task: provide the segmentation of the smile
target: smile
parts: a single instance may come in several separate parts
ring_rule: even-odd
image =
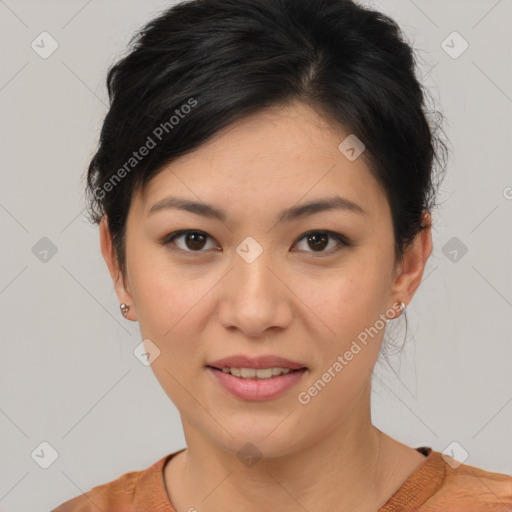
[[[298,383],[308,370],[305,367],[293,370],[288,368],[283,368],[277,367],[256,369],[250,368],[222,367],[222,370],[207,365],[208,373],[214,377],[216,382],[226,391],[239,399],[253,401],[264,401],[279,397]]]

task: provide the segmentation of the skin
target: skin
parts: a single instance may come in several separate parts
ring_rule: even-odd
[[[370,420],[371,377],[385,330],[381,329],[308,404],[301,404],[296,396],[317,381],[367,326],[371,327],[389,309],[399,317],[398,302],[409,304],[419,284],[432,247],[430,216],[425,212],[425,229],[419,233],[401,261],[395,261],[391,213],[385,194],[360,157],[350,162],[337,147],[349,133],[301,102],[260,111],[229,126],[197,150],[172,162],[148,184],[146,190],[134,194],[126,223],[126,274],[120,274],[105,217],[100,225],[101,248],[120,301],[130,305],[127,319],[138,321],[143,339],[150,339],[161,351],[151,366],[159,382],[180,413],[188,449],[171,459],[164,469],[164,481],[172,503],[178,512],[194,507],[202,512],[221,510],[374,511],[379,508],[426,459],[422,454],[379,431]],[[298,385],[276,399],[259,402],[241,400],[224,391],[204,366],[218,358],[241,353],[253,356],[272,354],[300,362],[309,368]],[[277,222],[277,214],[285,208],[336,194],[355,202],[367,212],[363,215],[343,210],[324,211],[289,222]],[[204,202],[226,210],[229,218],[224,222],[177,209],[165,209],[148,216],[151,206],[168,195]],[[302,235],[311,230],[327,230],[344,235],[353,245],[343,246],[334,238],[327,239],[328,246],[318,249]],[[200,245],[183,236],[166,247],[159,241],[181,229],[201,230],[210,236]],[[250,235],[264,251],[250,264],[236,253],[237,246]],[[257,447],[262,459],[250,467],[241,462],[236,453],[248,442]]]

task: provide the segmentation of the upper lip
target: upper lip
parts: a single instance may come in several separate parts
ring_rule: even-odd
[[[207,365],[218,369],[234,367],[235,368],[250,368],[259,369],[279,367],[279,368],[296,369],[305,368],[305,365],[281,357],[270,355],[252,358],[242,354],[238,354],[220,359],[209,363]]]

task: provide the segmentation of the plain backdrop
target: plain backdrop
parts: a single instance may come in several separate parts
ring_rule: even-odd
[[[133,356],[133,349],[141,342],[137,324],[124,320],[99,248],[98,230],[85,221],[83,175],[94,150],[108,103],[104,79],[109,65],[122,54],[134,31],[172,3],[164,0],[79,0],[55,1],[1,0],[0,5],[0,84],[1,154],[0,221],[2,235],[0,269],[1,352],[0,363],[0,510],[42,512],[128,471],[144,469],[168,453],[185,447],[179,415],[149,369]],[[418,53],[422,79],[443,113],[451,155],[439,199],[442,204],[434,213],[434,248],[418,292],[407,309],[408,333],[402,356],[380,361],[376,367],[372,405],[374,423],[382,430],[411,446],[430,446],[442,452],[454,442],[468,454],[465,463],[496,472],[512,473],[511,228],[512,193],[511,158],[511,37],[512,3],[505,0],[380,0],[371,4],[397,20]],[[44,36],[46,52],[54,43],[40,33],[47,32],[59,47],[45,59],[32,46]],[[394,332],[397,345],[403,342],[403,321]]]

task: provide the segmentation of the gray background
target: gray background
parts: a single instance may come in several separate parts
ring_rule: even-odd
[[[0,273],[1,350],[0,367],[0,511],[43,511],[128,471],[144,469],[166,454],[185,446],[179,416],[151,372],[134,357],[132,350],[141,342],[136,324],[122,319],[109,274],[100,254],[98,232],[83,219],[83,173],[93,153],[107,104],[105,74],[111,62],[122,54],[132,33],[170,3],[166,1],[54,1],[0,0],[1,67],[0,72],[1,160],[0,221],[2,235]],[[428,445],[441,452],[455,440],[469,455],[465,462],[495,472],[512,473],[511,242],[512,177],[511,172],[511,2],[504,0],[443,1],[381,0],[372,4],[397,20],[419,53],[423,79],[446,118],[445,130],[452,146],[447,174],[439,198],[444,204],[434,213],[434,250],[426,268],[423,283],[407,310],[409,332],[402,356],[378,364],[374,381],[373,412],[375,425],[410,446]],[[469,48],[456,59],[448,55],[440,44],[455,30],[469,43]],[[46,30],[60,46],[45,60],[30,45]],[[46,470],[30,456],[34,451],[48,455],[45,440],[59,455]],[[47,237],[58,252],[40,252],[48,245]],[[447,40],[456,52],[461,42]],[[403,333],[397,332],[397,343],[401,344]]]

